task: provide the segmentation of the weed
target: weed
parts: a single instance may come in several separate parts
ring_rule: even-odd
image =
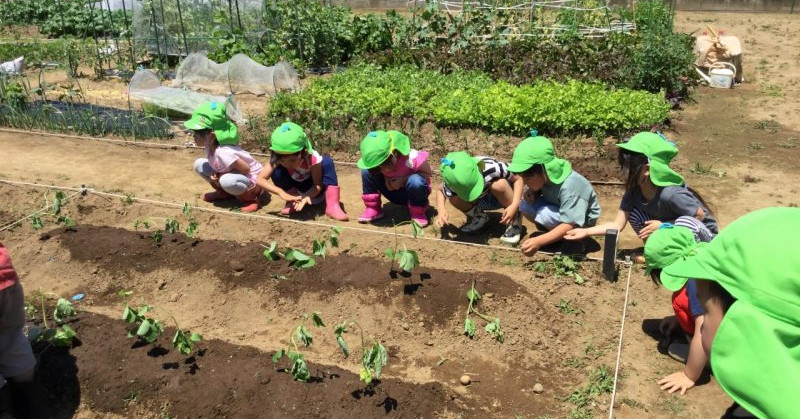
[[[743,182],[746,183],[756,183],[762,181],[762,179],[760,178],[749,175],[745,175],[743,178]]]
[[[467,291],[466,295],[469,302],[465,319],[463,333],[470,338],[474,338],[477,328],[476,323],[471,319],[471,314],[474,314],[488,323],[484,327],[485,331],[494,337],[497,341],[502,343],[504,340],[504,333],[501,328],[500,319],[491,317],[476,311],[475,306],[482,297],[475,287],[476,281],[473,279],[471,288]]]
[[[564,361],[564,365],[574,368],[583,368],[585,365],[585,361],[580,358],[575,357],[571,357]]]
[[[156,230],[152,233],[151,237],[155,243],[156,245],[160,245],[163,239],[163,234],[162,230]]]
[[[686,402],[680,397],[673,395],[671,395],[658,404],[662,410],[667,411],[674,415],[680,413],[684,410],[686,406]]]
[[[641,409],[645,408],[644,404],[636,400],[631,398],[626,397],[621,400],[621,404],[625,404],[631,407]]]
[[[300,324],[295,327],[289,337],[290,347],[280,349],[273,355],[272,360],[275,365],[285,356],[292,362],[289,372],[295,380],[306,382],[311,378],[304,356],[300,351],[295,340],[295,338],[306,347],[310,346],[313,342],[313,336],[304,325],[305,321],[311,317],[314,327],[326,327],[319,312],[314,312],[310,315],[303,315],[303,319]]]
[[[755,128],[766,132],[772,134],[777,133],[780,128],[780,124],[774,119],[766,119],[755,122],[754,126]]]
[[[572,300],[564,298],[561,298],[559,302],[556,306],[563,315],[573,314],[577,315],[583,312],[583,310],[576,308],[572,306]]]
[[[797,139],[793,137],[791,137],[783,141],[778,142],[777,145],[782,148],[789,149],[797,147]]]
[[[343,336],[346,333],[354,326],[358,328],[360,333],[362,353],[361,362],[361,368],[359,373],[359,377],[362,382],[368,386],[372,385],[376,379],[380,379],[383,367],[387,366],[388,360],[388,354],[384,346],[378,341],[371,338],[372,342],[368,344],[364,337],[364,333],[363,329],[357,322],[353,321],[345,320],[335,326],[334,331],[337,343],[345,358],[349,357],[350,352],[346,341]]]
[[[782,97],[783,93],[780,86],[772,84],[761,84],[760,89],[761,87],[761,93],[771,97]]]
[[[570,257],[565,255],[558,255],[547,261],[539,261],[532,264],[531,269],[537,273],[549,273],[558,277],[572,277],[575,283],[581,285],[585,283],[585,279],[578,273],[580,267],[579,263],[574,260]]]
[[[690,171],[695,174],[704,175],[708,175],[711,173],[712,167],[710,164],[708,166],[704,166],[699,162],[695,162],[694,169],[693,167]]]
[[[595,399],[599,395],[612,392],[613,386],[613,377],[609,372],[606,366],[603,365],[598,368],[594,368],[590,373],[588,385],[583,388],[574,390],[565,400],[573,404],[580,410],[590,405]]]
[[[152,226],[149,220],[145,218],[146,219],[136,219],[134,222],[134,229],[137,230],[140,226],[146,229],[148,229]]]
[[[134,197],[132,194],[126,193],[124,198],[121,198],[121,201],[126,205],[131,205],[134,201]]]
[[[757,151],[758,150],[762,150],[766,147],[761,143],[759,142],[752,142],[747,145],[747,147],[748,149]]]
[[[406,224],[410,224],[412,231],[412,236],[415,238],[424,234],[422,226],[414,220],[403,222],[394,225],[394,235],[395,239],[394,244],[394,248],[388,248],[385,250],[385,254],[392,262],[390,269],[390,271],[394,271],[394,262],[397,261],[399,267],[402,271],[410,273],[414,268],[420,265],[418,254],[412,250],[408,250],[405,244],[403,244],[403,249],[398,251],[398,236],[397,227]]]

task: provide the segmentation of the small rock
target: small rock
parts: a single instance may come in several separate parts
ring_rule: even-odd
[[[244,271],[245,267],[243,263],[238,260],[234,260],[230,262],[231,269],[235,272],[240,272]]]
[[[161,281],[161,283],[160,283],[158,288],[160,289],[158,290],[162,290],[166,287],[167,283],[166,281]]]
[[[410,327],[408,323],[404,323],[400,326],[405,330],[406,330],[406,331],[410,329]]]
[[[465,374],[460,377],[460,381],[462,385],[466,386],[470,384],[471,382],[471,378],[469,375]]]
[[[492,298],[496,295],[493,293],[486,293],[485,296],[487,298]]]
[[[543,385],[540,383],[536,383],[533,388],[533,390],[536,394],[540,394],[543,393],[544,389]]]
[[[434,344],[434,342],[432,341],[427,341],[425,344],[428,346],[433,346]]]
[[[418,323],[419,327],[423,327],[425,326],[424,322],[421,321]]]
[[[97,267],[93,268],[91,272],[93,275],[97,275],[99,273],[99,269],[100,268]]]
[[[177,293],[173,293],[169,296],[168,301],[171,302],[176,302],[180,299],[181,295]]]

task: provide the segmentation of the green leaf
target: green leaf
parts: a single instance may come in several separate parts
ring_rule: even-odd
[[[464,333],[470,338],[474,338],[476,331],[476,325],[472,319],[468,317],[465,319],[464,328]]]
[[[73,316],[77,313],[76,312],[72,303],[66,299],[60,297],[55,307],[53,315],[57,323],[61,323],[65,318]]]
[[[188,355],[192,353],[193,347],[193,342],[190,341],[182,330],[178,329],[172,340],[173,349],[174,348],[184,355]]]
[[[485,327],[485,331],[491,334],[497,341],[502,342],[504,341],[504,333],[502,332],[499,319],[495,319],[495,320],[489,323]]]
[[[585,281],[583,277],[579,274],[575,273],[574,276],[574,282],[577,284],[581,285],[585,283]]]
[[[424,235],[424,231],[422,226],[416,221],[415,220],[411,220],[410,222],[412,230],[412,235],[415,239],[416,237]]]
[[[286,353],[285,349],[280,349],[272,356],[272,360],[274,364],[277,364],[282,357],[286,355]]]
[[[418,256],[416,252],[411,250],[406,250],[405,248],[402,250],[397,252],[395,256],[396,256],[398,261],[398,265],[403,271],[407,272],[411,272],[415,268],[419,266],[419,260]]]
[[[137,311],[126,304],[125,308],[124,308],[122,317],[125,322],[131,324],[136,323],[139,318]]]
[[[473,303],[473,304],[482,298],[481,295],[474,286],[474,282],[473,281],[473,286],[467,291],[466,295],[469,301]]]
[[[299,325],[296,330],[296,335],[297,339],[307,347],[311,345],[313,341],[313,337],[303,325]]]
[[[359,379],[367,385],[371,384],[373,378],[371,373],[370,370],[365,367],[362,366],[362,367],[359,372]]]
[[[290,372],[294,379],[300,381],[307,382],[310,378],[310,374],[305,360],[301,357],[293,361],[292,367]]]
[[[384,252],[385,256],[390,259],[394,259],[395,254],[393,250],[390,248],[386,248]]]
[[[184,202],[182,210],[182,213],[187,216],[191,214],[191,208],[188,202]]]
[[[329,238],[329,242],[332,247],[337,248],[339,247],[339,240],[338,236],[333,235]]]
[[[122,290],[117,291],[117,295],[122,298],[126,298],[133,294],[133,292],[128,290],[120,289]]]
[[[326,242],[319,239],[315,239],[312,244],[313,254],[316,256],[325,257],[327,250],[327,246]]]
[[[203,339],[202,335],[201,335],[197,333],[191,333],[189,339],[191,341],[197,343],[197,342],[201,342]]]
[[[321,317],[321,313],[317,312],[313,312],[312,315],[312,321],[315,327],[326,327]]]
[[[32,217],[32,224],[34,228],[34,229],[38,230],[43,228],[43,224],[39,215],[37,214]]]
[[[269,248],[265,249],[263,253],[264,257],[268,260],[270,261],[274,261],[278,260],[279,256],[276,250],[277,246],[277,245],[276,241],[272,241]]]
[[[166,220],[164,229],[167,233],[171,234],[175,234],[180,231],[180,226],[177,220],[170,218]]]
[[[61,328],[57,329],[51,339],[50,339],[54,346],[63,347],[67,347],[71,346],[73,340],[76,336],[76,332],[68,325],[62,325]]]

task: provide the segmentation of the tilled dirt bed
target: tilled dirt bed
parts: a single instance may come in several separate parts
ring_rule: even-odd
[[[267,261],[261,253],[272,240],[310,253],[312,238],[325,236],[322,229],[276,222],[247,221],[239,217],[193,212],[198,225],[198,237],[166,233],[158,244],[151,233],[172,216],[185,225],[187,216],[178,210],[105,198],[91,194],[71,198],[62,209],[76,224],[66,229],[46,213],[41,216],[43,228],[36,230],[29,219],[0,235],[10,252],[29,298],[47,292],[49,304],[58,296],[86,295],[75,303],[79,315],[68,321],[79,341],[69,349],[50,348],[41,355],[38,374],[48,391],[48,400],[57,417],[109,415],[127,417],[507,417],[564,416],[578,407],[566,400],[575,390],[585,387],[591,372],[604,365],[612,370],[624,285],[603,280],[596,262],[580,263],[581,285],[572,277],[533,272],[518,252],[491,251],[452,244],[402,238],[399,242],[418,252],[423,263],[409,275],[400,275],[381,254],[394,244],[394,238],[343,229],[340,245],[310,269],[292,269],[285,260]],[[358,321],[367,336],[381,342],[388,349],[389,361],[378,384],[367,388],[358,378],[361,351],[357,332],[346,334],[353,353],[345,359],[336,343],[332,326],[344,320]],[[130,290],[129,305],[154,305],[153,315],[168,327],[153,345],[127,338],[128,326],[121,319],[125,301],[116,292]],[[276,367],[270,358],[279,348],[286,348],[296,326],[304,322],[315,338],[311,347],[302,348],[312,377],[307,383],[292,380],[285,358]],[[11,222],[45,205],[45,190],[0,184],[0,194],[10,198],[3,210],[3,222]],[[463,334],[467,302],[466,293],[474,280],[482,297],[477,306],[481,312],[499,318],[506,338],[501,344],[483,329],[485,321],[473,316],[479,327],[473,340]],[[173,350],[170,340],[176,329],[172,317],[185,328],[205,336],[192,357]],[[582,409],[607,410],[608,396],[604,392]],[[327,326],[313,328],[303,315],[319,311]],[[464,374],[470,375],[473,383],[464,387],[458,380]]]

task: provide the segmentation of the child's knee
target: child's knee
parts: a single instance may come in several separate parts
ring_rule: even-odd
[[[232,195],[236,195],[237,196],[242,194],[246,191],[252,186],[252,182],[243,178],[242,176],[238,176],[233,174],[224,174],[219,178],[220,187],[226,192]]]
[[[206,173],[210,171],[210,167],[208,163],[208,160],[204,158],[199,158],[195,160],[194,165],[194,171],[199,174],[203,175],[210,176],[211,173]]]
[[[416,191],[420,191],[424,190],[424,191],[428,192],[429,188],[428,180],[424,176],[417,174],[413,174],[408,177],[406,183],[406,187],[409,191],[413,190]]]
[[[554,205],[543,205],[536,209],[536,214],[534,218],[534,221],[549,230],[554,228],[561,223],[560,218],[560,213],[558,208]]]

